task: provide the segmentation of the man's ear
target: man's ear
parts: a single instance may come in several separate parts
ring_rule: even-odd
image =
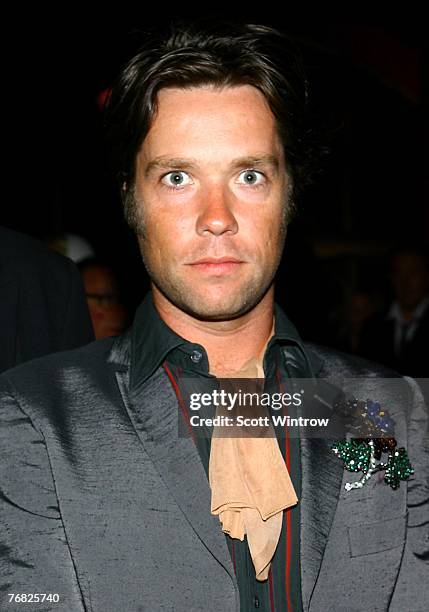
[[[125,205],[127,197],[128,191],[128,186],[127,181],[124,180],[121,185],[120,190],[120,197],[123,204],[124,205]]]

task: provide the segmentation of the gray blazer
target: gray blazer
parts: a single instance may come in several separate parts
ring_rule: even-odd
[[[229,551],[217,517],[210,515],[210,487],[193,440],[177,436],[176,396],[162,367],[139,388],[131,392],[128,384],[129,362],[129,335],[118,338],[99,341],[79,349],[45,357],[13,369],[0,378],[0,611],[16,610],[80,612],[189,611],[239,612],[239,595]],[[395,420],[398,443],[407,447],[416,474],[394,491],[374,476],[364,488],[347,493],[343,485],[351,476],[323,439],[303,439],[301,443],[302,480],[301,515],[301,576],[304,611],[319,612],[382,610],[418,612],[429,608],[428,533],[429,518],[427,416],[419,388],[413,379],[404,380],[407,395],[398,397],[382,379],[393,374],[368,362],[313,345],[307,345],[316,375],[340,387],[347,378],[362,378],[361,398],[372,397],[367,378],[373,379],[384,390],[386,404]],[[12,594],[52,594],[51,601],[8,602]]]

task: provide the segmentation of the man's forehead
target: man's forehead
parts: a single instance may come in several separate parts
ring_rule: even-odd
[[[149,170],[156,167],[189,167],[198,165],[198,161],[219,160],[223,165],[244,166],[268,164],[277,168],[282,159],[283,149],[278,133],[277,124],[264,96],[253,86],[243,86],[218,88],[212,87],[194,87],[189,89],[169,88],[161,90],[156,114],[139,152],[139,156],[144,164],[150,164]]]
[[[155,130],[161,125],[169,124],[169,129],[184,127],[191,130],[198,121],[203,122],[208,130],[213,124],[218,130],[220,126],[226,128],[233,127],[241,121],[241,127],[247,122],[250,129],[251,124],[258,120],[263,123],[267,132],[276,122],[265,96],[257,88],[250,85],[242,85],[218,87],[211,85],[209,86],[197,86],[185,88],[169,87],[162,88],[158,93],[155,102],[154,112],[149,131]]]

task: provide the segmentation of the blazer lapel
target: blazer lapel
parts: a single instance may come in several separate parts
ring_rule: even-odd
[[[119,367],[116,371],[116,376],[124,403],[144,449],[150,457],[163,481],[194,531],[205,546],[229,574],[236,588],[238,588],[228,547],[218,519],[210,511],[211,493],[207,477],[194,442],[190,437],[179,437],[178,430],[179,413],[176,396],[167,375],[161,366],[144,384],[130,390],[128,380],[129,368]],[[116,355],[123,351],[123,347],[117,342]]]
[[[321,565],[340,494],[343,475],[343,466],[329,447],[334,440],[323,438],[303,438],[301,440],[301,456],[302,484],[300,506],[300,517],[301,523],[300,538],[301,582],[303,609],[308,610]],[[328,406],[332,409],[333,400],[341,393],[340,389],[318,377],[316,395],[314,407],[316,411],[318,403],[325,413]],[[323,364],[315,353],[311,352],[310,358],[315,372],[318,376]],[[341,435],[341,424],[337,425],[336,435]]]
[[[300,539],[301,586],[303,609],[307,612],[320,569],[330,530],[337,507],[343,475],[343,465],[329,448],[333,440],[320,437],[300,437],[301,457]],[[311,409],[309,415],[327,416],[332,414],[333,402],[341,392],[339,388],[327,382],[323,377],[324,362],[314,345],[306,343],[305,350],[301,352],[284,347],[284,355],[288,370],[293,378],[308,378],[314,388],[308,390],[312,395]],[[341,421],[336,426],[335,435],[343,437]],[[297,381],[293,381],[293,387]]]
[[[301,556],[301,578],[303,607],[307,611],[318,575],[338,501],[343,474],[342,464],[330,450],[328,442],[322,439],[302,439],[301,444],[302,486],[302,494],[300,507],[301,515],[301,534],[300,538]]]

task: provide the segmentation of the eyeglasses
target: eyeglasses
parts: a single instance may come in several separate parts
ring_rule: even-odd
[[[104,294],[90,293],[86,293],[86,298],[90,300],[94,300],[99,307],[107,308],[121,304],[120,303],[120,297],[116,294]]]

